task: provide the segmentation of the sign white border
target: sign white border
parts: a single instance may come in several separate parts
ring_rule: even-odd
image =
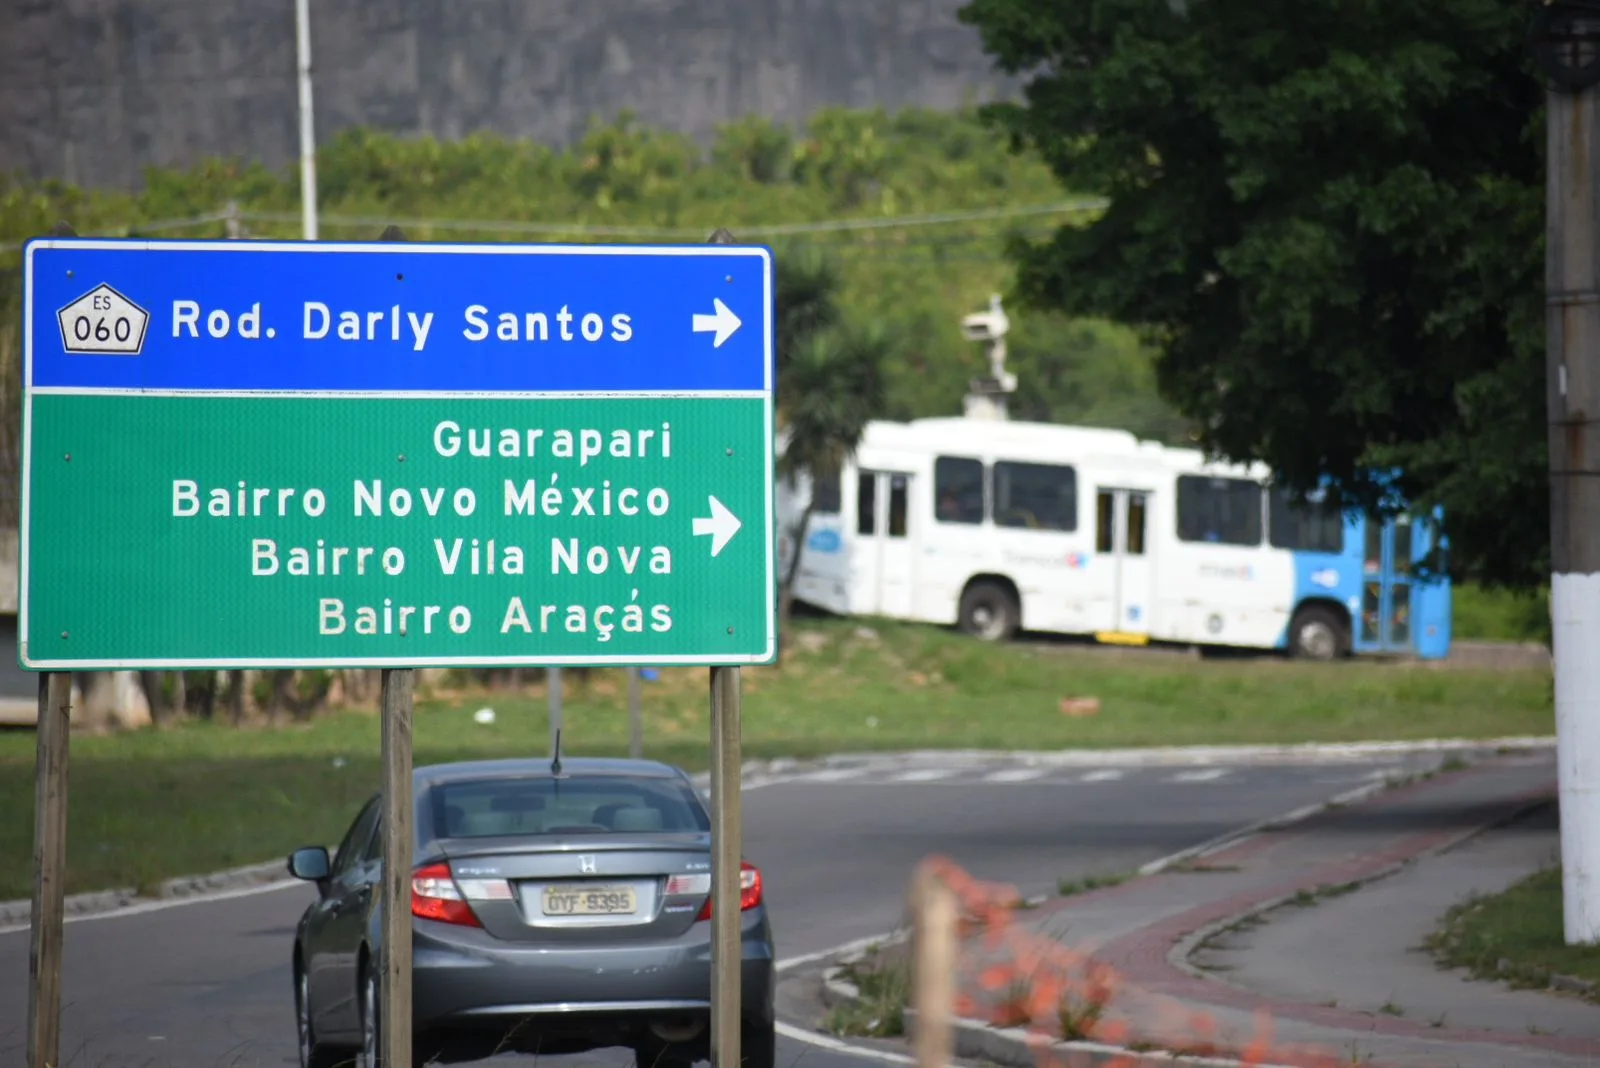
[[[426,668],[468,667],[697,666],[740,666],[773,664],[777,651],[775,465],[775,323],[773,257],[770,248],[757,245],[557,245],[366,242],[149,241],[140,239],[46,238],[28,241],[24,248],[22,457],[19,492],[18,664],[29,671]],[[765,649],[761,654],[709,655],[610,654],[582,656],[338,657],[307,659],[79,659],[30,656],[28,633],[32,399],[37,394],[104,394],[148,396],[239,396],[319,399],[474,398],[727,398],[760,396],[763,400]],[[500,255],[724,258],[755,257],[762,261],[763,390],[759,391],[493,392],[164,390],[58,387],[33,387],[34,252],[39,249],[130,250],[153,252],[193,252],[330,254],[349,253],[469,255]]]

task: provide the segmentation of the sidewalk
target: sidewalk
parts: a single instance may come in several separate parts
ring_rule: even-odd
[[[1441,971],[1416,947],[1449,907],[1475,892],[1496,893],[1557,857],[1554,760],[1548,754],[1494,760],[1381,794],[1368,802],[1328,811],[1285,830],[1258,834],[1179,869],[1015,912],[1009,930],[989,929],[966,943],[965,1017],[1004,1021],[1006,1005],[1020,1003],[1018,983],[1048,988],[1052,954],[1068,977],[1068,1002],[1089,1040],[1135,1050],[1160,1049],[1235,1058],[1251,1053],[1256,1063],[1561,1068],[1600,1064],[1600,1007],[1567,995],[1511,989]],[[964,1026],[961,1052],[992,1057],[1004,1036]],[[1047,989],[1032,1006],[1035,1027],[1048,1024],[1057,1035],[1060,993]],[[1094,1000],[1083,993],[1098,980],[1111,993],[1098,1020],[1080,1011]],[[1044,1063],[1037,1053],[1012,1050],[1008,1063]]]

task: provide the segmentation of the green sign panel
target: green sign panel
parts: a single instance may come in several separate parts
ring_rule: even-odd
[[[704,298],[616,284],[599,341],[585,343],[582,295],[600,284],[580,277],[555,306],[571,306],[571,355],[528,340],[528,311],[498,322],[508,337],[486,353],[475,320],[496,328],[498,312],[447,316],[452,302],[471,312],[493,302],[441,284],[428,328],[418,313],[355,319],[350,339],[309,341],[301,326],[340,328],[333,288],[372,290],[401,274],[415,303],[430,275],[474,264],[482,291],[506,278],[574,271],[566,256],[509,255],[501,245],[450,262],[432,246],[353,246],[360,254],[317,253],[318,246],[182,245],[159,251],[119,242],[55,241],[32,245],[24,526],[22,665],[33,669],[770,663],[776,651],[771,408],[765,323],[770,270],[763,250],[715,247],[716,255],[584,261],[596,279],[620,272],[691,274]],[[57,311],[102,282],[127,306],[148,313],[140,353],[71,353],[75,322]],[[294,296],[260,300],[245,341],[238,314],[208,320],[206,287],[240,291],[231,303],[251,313],[256,292]],[[632,335],[621,366],[603,366],[619,314]],[[332,314],[302,311],[315,285]],[[760,322],[738,351],[740,313]],[[745,287],[757,295],[742,312],[731,312]],[[347,277],[317,275],[329,263]]]

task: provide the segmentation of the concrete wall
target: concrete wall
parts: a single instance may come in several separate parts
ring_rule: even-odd
[[[965,0],[343,0],[311,3],[318,138],[354,124],[455,138],[483,129],[564,146],[580,135],[589,119],[632,108],[643,121],[706,138],[718,122],[753,113],[798,123],[824,105],[950,107],[1005,92],[1008,84],[993,73],[976,34],[954,16]],[[0,21],[0,157],[5,167],[94,186],[134,186],[146,165],[186,164],[207,156],[234,155],[281,168],[297,156],[294,4],[285,0],[5,0]]]

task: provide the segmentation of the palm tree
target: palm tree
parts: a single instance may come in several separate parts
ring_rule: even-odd
[[[857,447],[869,421],[883,413],[886,393],[884,368],[893,346],[880,328],[874,326],[865,330],[838,328],[809,332],[793,344],[786,356],[780,349],[779,418],[788,440],[779,463],[779,474],[836,472]],[[793,550],[780,592],[780,646],[792,614],[793,592],[813,507],[810,495],[793,533]]]
[[[781,265],[776,280],[775,336],[780,403],[783,397],[783,378],[786,367],[795,351],[805,340],[837,325],[841,317],[837,299],[840,280],[833,263],[813,247],[796,246],[776,251],[776,260]]]

